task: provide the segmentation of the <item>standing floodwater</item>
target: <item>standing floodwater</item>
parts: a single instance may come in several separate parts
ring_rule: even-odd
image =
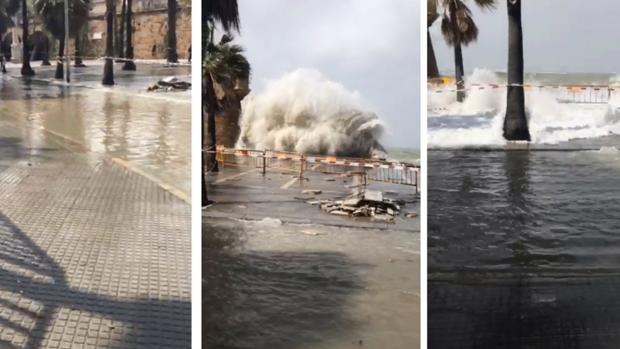
[[[208,176],[209,196],[217,202],[203,213],[203,295],[203,342],[209,348],[268,348],[281,349],[382,348],[389,342],[389,348],[413,349],[419,346],[420,305],[419,284],[419,219],[405,216],[405,212],[419,212],[419,196],[413,187],[371,182],[371,188],[383,190],[385,195],[401,202],[403,213],[392,223],[374,222],[368,219],[330,215],[307,203],[301,191],[308,189],[321,189],[321,193],[311,195],[316,199],[342,198],[350,194],[350,178],[307,171],[307,180],[299,181],[294,175],[270,171],[264,176],[254,169],[226,167]]]
[[[22,79],[12,70],[0,78],[0,115],[2,119],[15,123],[29,131],[34,138],[55,136],[89,151],[91,155],[104,155],[153,178],[157,181],[189,197],[191,177],[190,172],[190,162],[191,100],[191,91],[158,93],[146,91],[147,86],[166,76],[176,76],[188,82],[190,70],[189,66],[168,67],[154,64],[141,64],[137,72],[116,71],[117,85],[111,88],[101,86],[101,66],[95,62],[86,62],[89,67],[73,70],[72,85],[66,86],[53,79],[53,68],[40,67],[34,79]]]
[[[429,348],[617,348],[620,344],[620,318],[617,297],[620,287],[620,187],[618,180],[620,176],[620,96],[617,89],[617,78],[609,74],[529,74],[527,83],[536,87],[526,88],[526,104],[532,141],[526,151],[505,151],[506,142],[502,137],[502,124],[505,113],[506,88],[488,88],[490,84],[505,84],[504,76],[485,70],[477,70],[467,78],[470,84],[479,84],[485,87],[470,90],[465,103],[455,103],[451,94],[429,93],[429,142],[432,149],[428,154],[428,328]],[[592,84],[609,85],[609,88],[573,88]]]
[[[620,209],[620,152],[605,148],[601,151],[476,151],[454,150],[429,152],[428,235],[428,253],[429,345],[435,348],[479,347],[612,348],[620,344],[620,317],[617,306],[617,295],[620,290],[620,223],[617,213]]]

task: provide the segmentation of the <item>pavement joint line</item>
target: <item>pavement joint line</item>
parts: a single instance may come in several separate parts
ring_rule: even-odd
[[[226,181],[242,177],[243,176],[259,170],[257,169],[253,169],[246,171],[230,176],[219,179],[217,179],[214,183],[218,184]]]
[[[294,178],[280,187],[282,189],[287,189],[295,183],[295,182],[301,180],[298,178]]]
[[[187,203],[191,205],[191,199],[189,195],[169,184],[147,173],[132,165],[128,162],[119,158],[110,156],[109,154],[101,153],[97,154],[101,154],[112,162],[153,182],[161,188]],[[52,135],[60,138],[67,142],[83,147],[87,151],[93,151],[83,144],[73,139],[55,131],[46,128],[42,126],[38,128]],[[75,150],[57,141],[56,143],[65,150],[75,153]]]
[[[153,182],[161,188],[182,200],[191,205],[191,200],[190,196],[185,193],[181,190],[174,187],[140,169],[126,161],[122,159],[116,157],[112,157],[108,156],[111,161],[116,164],[127,169],[128,170],[144,177]]]

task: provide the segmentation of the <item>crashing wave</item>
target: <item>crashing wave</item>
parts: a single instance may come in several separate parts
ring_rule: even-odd
[[[269,83],[263,93],[246,97],[242,104],[241,134],[236,147],[247,148],[280,150],[311,154],[369,157],[385,151],[379,141],[385,129],[376,114],[365,110],[359,93],[348,90],[340,84],[327,79],[318,71],[310,69],[299,69]]]

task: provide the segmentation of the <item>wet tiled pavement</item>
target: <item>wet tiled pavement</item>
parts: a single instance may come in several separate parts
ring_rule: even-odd
[[[0,348],[188,348],[190,344],[191,311],[190,298],[191,283],[190,266],[190,206],[151,181],[113,162],[104,154],[94,154],[39,129],[22,127],[2,117],[0,123]]]

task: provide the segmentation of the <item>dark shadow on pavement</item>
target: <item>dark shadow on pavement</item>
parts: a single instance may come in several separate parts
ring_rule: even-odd
[[[165,348],[189,348],[191,339],[191,305],[189,301],[151,299],[145,298],[130,300],[120,300],[75,289],[68,285],[64,269],[51,258],[18,227],[11,222],[4,214],[0,213],[0,296],[0,331],[1,337],[11,334],[25,338],[25,342],[16,344],[16,340],[9,341],[0,338],[0,348],[20,348],[35,349],[42,348],[48,330],[60,308],[65,308],[93,314],[121,324],[107,328],[99,328],[97,333],[110,333],[110,347]],[[89,322],[76,324],[78,330],[89,331]]]
[[[202,284],[203,308],[202,336],[204,348],[259,348],[287,349],[299,347],[312,347],[312,343],[323,344],[326,338],[337,336],[357,327],[356,322],[347,318],[345,310],[350,297],[364,288],[355,270],[361,268],[342,253],[326,252],[251,251],[244,249],[245,237],[242,226],[228,227],[203,221],[203,280]]]

